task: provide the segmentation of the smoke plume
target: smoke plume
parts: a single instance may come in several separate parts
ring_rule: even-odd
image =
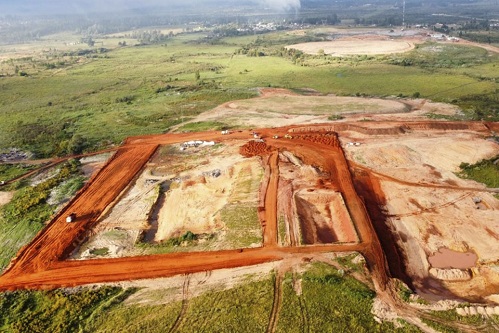
[[[296,10],[300,9],[301,5],[301,4],[300,0],[259,0],[263,5],[271,9],[276,10],[288,11],[292,10]]]

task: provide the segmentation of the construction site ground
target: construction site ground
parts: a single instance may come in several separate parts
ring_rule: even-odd
[[[498,190],[455,176],[461,162],[472,163],[499,154],[499,144],[489,139],[498,129],[496,124],[476,122],[429,121],[423,115],[428,112],[457,113],[454,107],[418,100],[398,100],[344,99],[334,96],[299,96],[281,89],[269,89],[253,100],[230,102],[200,116],[192,121],[221,120],[233,126],[241,125],[233,116],[243,110],[250,129],[236,130],[223,136],[220,132],[176,133],[128,138],[104,165],[97,165],[89,182],[18,255],[0,278],[2,290],[48,288],[100,283],[150,279],[249,266],[322,255],[333,252],[357,252],[363,255],[379,297],[395,310],[415,315],[399,302],[392,278],[399,278],[428,300],[455,299],[476,302],[499,302],[499,259],[496,246],[499,236],[498,201],[494,195]],[[379,113],[354,113],[339,121],[328,121],[326,112],[300,113],[311,103],[323,105],[356,102],[362,105],[379,105]],[[135,246],[138,242],[155,244],[183,235],[188,231],[201,235],[216,235],[192,246],[181,244],[170,253],[149,255]],[[256,217],[236,233],[248,232],[249,243],[231,241],[229,223],[222,213],[226,209],[239,210],[242,206]],[[266,103],[275,107],[262,119],[259,109]],[[66,216],[76,212],[76,221],[67,224]],[[190,147],[182,144],[197,140],[205,143]],[[285,103],[290,99],[294,112]],[[385,114],[383,104],[390,109]]]

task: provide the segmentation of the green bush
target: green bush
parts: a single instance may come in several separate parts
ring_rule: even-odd
[[[457,175],[463,178],[471,179],[484,184],[490,188],[499,188],[499,155],[493,158],[481,160],[475,164],[470,165],[469,163],[461,163],[460,166],[461,170]]]

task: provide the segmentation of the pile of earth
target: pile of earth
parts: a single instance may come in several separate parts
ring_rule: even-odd
[[[250,157],[262,155],[269,153],[271,151],[271,147],[267,145],[264,141],[258,141],[252,140],[240,147],[240,154],[246,157]]]

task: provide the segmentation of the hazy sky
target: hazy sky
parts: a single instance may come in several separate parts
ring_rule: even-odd
[[[36,0],[0,0],[0,16],[6,14],[37,14],[66,13],[83,14],[92,12],[132,10],[143,8],[158,7],[187,8],[192,9],[209,6],[212,8],[220,7],[225,8],[232,6],[236,7],[241,6],[260,8],[267,8],[278,11],[293,11],[300,8],[300,0],[138,0]]]

